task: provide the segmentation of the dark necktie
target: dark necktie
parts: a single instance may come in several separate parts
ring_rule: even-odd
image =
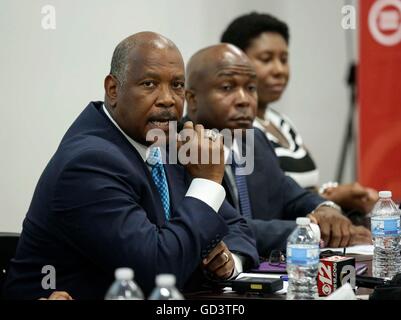
[[[246,165],[239,165],[235,160],[234,152],[232,154],[232,170],[234,175],[238,193],[238,198],[240,206],[240,211],[243,217],[246,218],[251,219],[252,217],[251,203],[250,202],[249,196],[246,179],[246,175],[241,174],[242,169]]]

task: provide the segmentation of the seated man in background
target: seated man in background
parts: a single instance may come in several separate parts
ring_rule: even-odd
[[[223,33],[221,41],[225,43],[230,43],[238,47],[245,52],[253,64],[258,78],[258,94],[257,115],[254,122],[254,126],[262,130],[271,142],[278,157],[281,168],[301,186],[319,192],[321,196],[338,204],[346,211],[357,217],[356,211],[362,213],[362,219],[365,214],[370,212],[378,198],[377,191],[363,186],[356,182],[349,184],[327,183],[318,188],[319,171],[310,153],[303,143],[303,139],[290,120],[280,112],[271,108],[270,105],[280,99],[288,84],[290,72],[289,55],[289,29],[287,24],[270,15],[253,12],[234,19]],[[300,108],[306,108],[301,102]]]
[[[331,247],[342,247],[360,243],[371,243],[370,231],[362,227],[354,226],[348,218],[343,215],[336,205],[302,188],[291,178],[285,175],[279,166],[278,160],[270,143],[262,131],[254,128],[254,169],[251,174],[240,176],[226,164],[224,183],[229,200],[248,221],[256,237],[259,254],[266,257],[270,250],[286,248],[286,238],[294,230],[296,217],[307,215],[320,226],[322,238],[325,244]],[[207,129],[251,129],[256,114],[257,102],[257,77],[249,58],[237,47],[227,44],[222,44],[206,48],[193,55],[187,66],[187,82],[186,99],[188,106],[188,118],[198,124],[202,124]],[[226,160],[234,151],[234,159],[244,151],[234,147],[239,144],[234,139],[233,148],[226,151]]]
[[[13,299],[36,299],[50,294],[42,285],[42,268],[48,264],[56,269],[55,290],[68,292],[75,299],[102,299],[113,281],[115,268],[130,267],[135,271],[135,280],[147,296],[154,286],[156,274],[169,273],[176,275],[178,289],[198,289],[207,274],[218,279],[227,279],[236,275],[247,264],[250,268],[258,264],[258,258],[254,240],[250,229],[234,208],[225,201],[225,192],[221,184],[224,173],[224,162],[203,164],[189,163],[185,167],[175,164],[161,163],[159,147],[147,151],[147,135],[151,129],[157,129],[169,136],[169,122],[181,119],[184,101],[184,65],[181,54],[171,41],[160,35],[150,32],[142,32],[126,38],[116,48],[113,54],[110,74],[105,77],[105,102],[91,102],[78,117],[64,136],[59,147],[40,178],[24,223],[16,255],[11,263],[5,286],[5,297]],[[217,150],[223,155],[222,139],[212,140],[210,136],[204,135],[202,126],[193,129],[192,122],[184,125],[196,138],[190,141],[198,152]]]

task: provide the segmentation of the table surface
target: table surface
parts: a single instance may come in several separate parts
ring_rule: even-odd
[[[240,299],[253,299],[276,300],[282,300],[286,299],[286,294],[277,294],[273,293],[269,294],[251,293],[224,292],[222,288],[216,288],[214,289],[207,289],[207,290],[190,293],[186,293],[185,296],[186,299],[203,300],[210,300],[231,299],[235,300]],[[364,275],[368,276],[372,276],[372,256],[360,255],[349,255],[355,257],[356,262],[361,262],[366,263],[368,268]],[[356,296],[365,296],[371,294],[374,290],[367,288],[357,288]]]

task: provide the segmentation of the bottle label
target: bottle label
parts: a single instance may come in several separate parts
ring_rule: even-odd
[[[400,235],[400,217],[395,216],[393,217],[372,217],[371,220],[371,230],[372,234],[374,237],[383,236],[391,236],[395,237]]]
[[[319,263],[319,245],[307,245],[309,246],[301,245],[287,245],[287,263],[290,264],[302,266],[307,266],[314,265]]]

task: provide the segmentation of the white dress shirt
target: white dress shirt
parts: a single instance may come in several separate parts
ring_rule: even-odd
[[[205,203],[213,209],[217,214],[225,198],[226,194],[224,187],[217,183],[213,181],[206,179],[200,178],[196,178],[192,180],[192,181],[186,193],[185,197],[192,197],[197,199]],[[113,123],[126,138],[135,149],[137,150],[144,162],[146,162],[147,154],[147,147],[137,142],[128,136],[119,126],[111,116],[108,111],[104,104],[103,106],[103,110],[112,123]],[[242,262],[240,257],[234,254],[232,254],[234,261],[235,266],[233,274],[230,278],[231,279],[235,277],[243,271],[243,267]]]

